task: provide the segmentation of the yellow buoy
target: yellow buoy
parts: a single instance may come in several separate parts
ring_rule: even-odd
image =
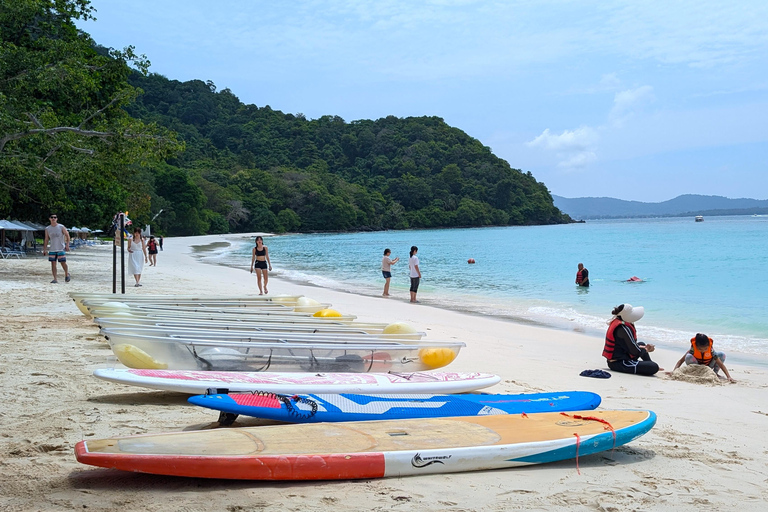
[[[444,347],[439,348],[424,348],[420,349],[418,355],[423,364],[432,369],[440,368],[446,366],[454,360],[457,354],[452,349]]]
[[[409,324],[402,322],[396,322],[388,325],[382,330],[383,334],[411,334],[416,333],[416,329]]]
[[[121,344],[113,346],[113,351],[121,363],[130,368],[139,369],[166,369],[168,365],[157,361],[151,356],[144,351],[133,345],[129,344]]]
[[[296,304],[294,308],[295,311],[299,312],[314,313],[323,308],[322,307],[319,302],[313,299],[306,297],[301,297],[297,299]]]
[[[109,301],[111,302],[106,302],[98,306],[100,308],[123,309],[130,309],[130,306],[122,302],[116,301]]]
[[[342,315],[341,313],[335,310],[326,308],[319,311],[313,314],[314,317],[325,318],[330,318],[341,317]]]

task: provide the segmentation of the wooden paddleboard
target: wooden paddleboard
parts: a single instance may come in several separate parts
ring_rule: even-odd
[[[285,425],[143,435],[109,439],[81,441],[75,448],[77,460],[85,464],[128,471],[177,476],[226,479],[261,480],[313,480],[362,479],[494,469],[558,461],[591,454],[621,446],[648,432],[656,422],[656,415],[649,411],[588,411],[581,413],[552,413],[452,418]]]
[[[486,373],[429,372],[401,373],[307,373],[190,371],[123,369],[96,369],[93,374],[97,378],[118,383],[154,389],[194,394],[205,393],[209,388],[226,389],[233,392],[260,391],[285,394],[304,393],[357,393],[376,394],[399,393],[461,393],[489,387],[499,382],[501,377]]]
[[[425,418],[552,412],[595,409],[601,402],[600,396],[594,393],[579,391],[559,391],[561,392],[505,395],[495,394],[464,394],[460,395],[400,394],[373,395],[344,393],[340,394],[295,394],[291,396],[268,393],[242,393],[197,395],[187,399],[190,403],[225,413],[224,424],[231,424],[238,414],[292,423],[305,423]]]

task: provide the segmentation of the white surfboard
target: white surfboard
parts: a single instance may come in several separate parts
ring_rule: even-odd
[[[227,389],[232,392],[260,391],[283,394],[306,393],[354,393],[377,394],[408,393],[437,393],[446,394],[467,392],[492,386],[501,381],[499,376],[485,373],[429,372],[401,373],[324,373],[236,372],[200,371],[151,370],[112,368],[95,370],[93,374],[97,378],[117,383],[147,388],[193,394],[205,393],[208,388]]]

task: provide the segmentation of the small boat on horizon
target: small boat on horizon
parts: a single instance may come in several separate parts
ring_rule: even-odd
[[[704,220],[703,216],[699,215],[698,215],[696,216],[695,217],[695,222],[702,222]]]

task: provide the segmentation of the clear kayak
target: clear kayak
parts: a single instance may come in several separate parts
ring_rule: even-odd
[[[443,367],[453,361],[465,344],[461,342],[420,342],[408,344],[384,341],[373,343],[348,342],[344,343],[320,342],[316,343],[264,342],[166,337],[111,332],[104,334],[119,361],[129,368],[186,370],[311,372],[415,372]]]
[[[356,335],[365,337],[373,335],[387,337],[397,337],[410,340],[419,340],[427,334],[423,332],[396,330],[384,333],[384,329],[360,329],[353,326],[339,325],[305,325],[259,324],[216,322],[168,321],[151,321],[139,322],[117,319],[97,319],[97,324],[103,329],[151,329],[164,330],[174,334],[182,332],[198,333],[204,331],[215,334],[228,334],[235,332],[245,336],[260,333],[284,334],[307,335],[315,334],[330,335],[338,334],[347,336]]]

